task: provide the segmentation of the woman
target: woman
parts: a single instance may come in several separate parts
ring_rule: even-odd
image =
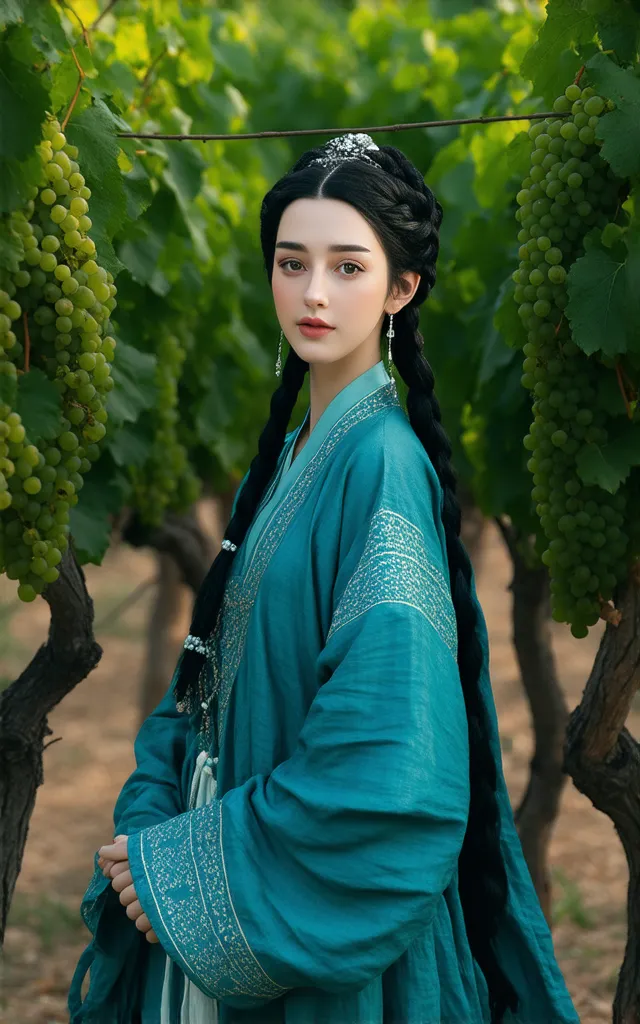
[[[469,1024],[575,1024],[578,1020],[556,962],[550,935],[522,855],[505,786],[488,666],[487,635],[469,560],[459,538],[460,520],[450,453],[419,328],[419,307],[433,288],[442,210],[416,169],[400,151],[361,134],[343,136],[305,154],[263,200],[260,236],[278,318],[291,347],[252,466],[242,482],[223,544],[196,601],[192,625],[167,696],[142,727],[136,741],[137,766],[115,805],[116,842],[101,848],[82,912],[95,937],[78,964],[70,995],[71,1020],[115,1024]],[[381,332],[408,390],[406,414],[380,354]],[[285,433],[308,368],[311,403],[301,427]],[[304,328],[304,318],[321,318],[329,330]],[[89,965],[91,977],[84,1003],[79,988]]]

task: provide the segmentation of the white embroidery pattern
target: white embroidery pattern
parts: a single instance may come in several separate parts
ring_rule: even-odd
[[[217,625],[207,644],[207,655],[211,665],[215,688],[218,692],[218,735],[222,736],[229,699],[243,653],[249,619],[261,579],[273,554],[286,532],[294,516],[312,487],[320,470],[330,455],[349,430],[377,413],[400,405],[395,382],[391,381],[365,396],[342,416],[330,431],[309,463],[301,473],[265,527],[243,576],[229,576]]]
[[[207,805],[145,830],[131,839],[140,842],[140,859],[157,913],[183,967],[212,998],[243,994],[269,1000],[288,990],[274,982],[261,967],[249,945],[236,915],[227,878],[222,842],[222,803],[215,799]]]
[[[410,605],[422,613],[449,648],[455,658],[457,654],[457,633],[455,613],[451,597],[449,584],[439,567],[434,564],[427,551],[422,533],[416,526],[394,511],[383,508],[373,514],[366,543],[358,564],[334,612],[327,640],[338,630],[377,604],[386,603],[402,603]]]

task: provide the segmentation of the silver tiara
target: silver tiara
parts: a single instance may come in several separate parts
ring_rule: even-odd
[[[350,159],[361,159],[379,165],[366,154],[366,150],[379,150],[379,148],[367,133],[347,133],[330,140],[325,146],[323,156],[313,159],[310,163],[319,163],[326,166],[337,164]]]

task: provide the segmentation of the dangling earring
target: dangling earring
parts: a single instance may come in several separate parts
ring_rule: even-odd
[[[281,356],[282,352],[282,346],[283,332],[281,329],[277,356],[275,374],[277,377],[281,376],[282,368]]]
[[[391,346],[392,339],[395,335],[395,332],[393,328],[393,315],[391,312],[389,315],[389,325],[387,333],[387,338],[389,339],[388,352],[388,372],[391,374],[393,363],[392,357]]]

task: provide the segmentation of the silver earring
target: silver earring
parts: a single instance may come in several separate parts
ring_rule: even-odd
[[[281,362],[282,346],[283,332],[281,329],[278,349],[275,373],[277,377],[281,376],[282,370],[282,360]]]
[[[387,333],[387,338],[389,339],[388,350],[388,368],[390,373],[393,363],[392,357],[391,346],[392,339],[395,335],[395,332],[393,328],[393,315],[391,312],[389,315],[389,327]]]

